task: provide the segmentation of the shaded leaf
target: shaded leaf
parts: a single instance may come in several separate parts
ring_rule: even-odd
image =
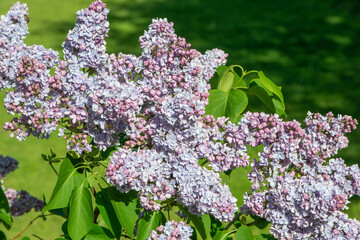
[[[276,238],[271,234],[262,234],[260,235],[256,235],[255,238],[257,240],[276,240]]]
[[[254,224],[257,228],[262,229],[266,228],[270,223],[271,222],[269,222],[263,218],[260,217],[255,215],[251,215],[251,216],[254,220],[253,226]]]
[[[109,240],[114,239],[114,237],[110,231],[110,230],[103,227],[98,226],[97,224],[93,224],[93,228],[89,231],[83,239],[84,240]]]
[[[8,201],[4,192],[0,184],[0,221],[3,222],[8,229],[12,226],[12,223]]]
[[[249,94],[251,94],[255,95],[263,102],[265,106],[271,110],[272,112],[276,112],[275,107],[272,101],[272,96],[271,98],[268,94],[262,87],[258,86],[252,86],[248,91]]]
[[[97,193],[96,198],[96,203],[102,217],[102,218],[107,226],[109,227],[110,231],[114,234],[117,239],[120,239],[122,228],[120,223],[118,219],[112,202],[111,203],[111,198],[108,191],[107,190],[103,191]]]
[[[273,82],[268,78],[266,77],[262,71],[259,71],[258,73],[260,80],[268,90],[274,93],[274,94],[278,96],[281,101],[281,102],[285,102],[284,101],[283,95],[280,88]]]
[[[60,169],[58,178],[50,200],[48,204],[44,207],[43,211],[51,210],[52,209],[63,208],[67,206],[69,202],[72,192],[75,187],[79,187],[83,182],[85,178],[82,174],[78,173],[69,159],[65,158],[62,163]]]
[[[5,233],[2,231],[0,231],[0,240],[6,240],[7,239]]]
[[[196,215],[190,213],[186,208],[179,206],[180,209],[184,211],[186,215],[190,220],[192,222],[196,229],[199,233],[202,239],[206,239],[207,236],[204,224],[202,221],[202,219]]]
[[[158,226],[163,225],[165,224],[166,220],[165,215],[161,212],[146,212],[144,216],[139,220],[137,234],[136,239],[139,240],[143,240],[148,239],[150,235],[152,230],[155,230]]]
[[[117,238],[119,235],[119,230],[118,228],[120,224],[129,237],[133,238],[133,231],[135,227],[136,223],[138,219],[139,208],[139,204],[136,192],[132,191],[128,193],[122,193],[118,191],[115,187],[108,187],[110,188],[103,189],[100,193],[101,200],[97,202],[100,213],[108,218],[108,223],[105,222],[112,231]]]

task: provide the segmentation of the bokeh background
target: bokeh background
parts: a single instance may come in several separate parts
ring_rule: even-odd
[[[140,54],[138,38],[151,22],[152,18],[166,18],[174,23],[177,34],[187,39],[193,47],[203,52],[208,49],[219,48],[229,53],[228,64],[239,64],[248,70],[262,70],[268,77],[281,86],[284,94],[288,118],[303,121],[307,111],[325,113],[331,111],[337,114],[348,114],[360,120],[360,82],[359,78],[360,62],[360,0],[336,0],[318,1],[308,0],[296,1],[274,0],[146,0],[105,0],[110,11],[109,17],[110,29],[107,48],[109,53],[118,52]],[[44,196],[48,199],[57,178],[46,162],[41,159],[41,153],[49,154],[50,148],[60,156],[64,155],[66,143],[54,137],[49,140],[39,140],[31,138],[23,143],[9,137],[7,133],[0,133],[0,154],[13,156],[20,161],[19,169],[7,177],[4,186],[27,190],[32,194],[40,198]],[[28,44],[40,44],[61,52],[61,45],[70,29],[74,26],[76,19],[76,11],[89,5],[90,0],[22,0],[28,4],[30,15]],[[61,233],[59,226],[64,220],[50,216],[47,221],[37,220],[26,232],[28,236],[32,233],[44,239],[53,239]],[[350,146],[338,154],[350,164],[359,164],[360,144],[360,129],[349,135]],[[13,228],[7,233],[8,237],[13,237],[24,228],[37,214],[33,212],[15,220]],[[360,198],[354,197],[348,211],[349,215],[360,220]],[[229,183],[233,191],[247,188],[243,183],[232,176]],[[11,0],[0,0],[0,14],[5,14],[15,1]],[[1,107],[0,112],[0,125],[11,119]],[[250,110],[262,110],[260,104],[254,100],[250,106]],[[2,105],[5,93],[0,93]]]

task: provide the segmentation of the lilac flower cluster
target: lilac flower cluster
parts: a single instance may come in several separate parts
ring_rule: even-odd
[[[92,150],[91,138],[98,149],[103,150],[111,146],[120,146],[119,135],[125,133],[128,140],[111,155],[105,178],[122,192],[136,190],[139,194],[141,206],[149,210],[159,210],[162,202],[171,198],[185,206],[194,214],[210,214],[223,221],[230,221],[238,209],[228,186],[221,183],[219,172],[251,165],[253,169],[248,177],[252,184],[252,193],[244,196],[243,211],[263,217],[272,223],[271,231],[280,239],[325,239],[336,238],[359,239],[359,221],[349,219],[341,211],[345,209],[350,197],[360,193],[360,172],[357,166],[347,167],[340,158],[327,160],[349,144],[345,135],[357,126],[357,121],[347,116],[335,117],[330,113],[325,116],[309,113],[303,129],[298,121],[283,122],[278,116],[261,113],[246,113],[237,125],[222,117],[216,119],[212,116],[205,115],[205,107],[208,103],[210,86],[208,82],[218,67],[225,64],[227,55],[223,51],[216,49],[201,54],[182,38],[176,35],[172,24],[165,19],[155,19],[139,40],[142,53],[140,57],[124,54],[107,54],[105,38],[109,29],[107,18],[108,11],[102,1],[95,1],[86,9],[78,11],[76,25],[69,33],[64,44],[64,60],[60,60],[57,52],[37,45],[27,46],[23,41],[27,33],[27,6],[16,3],[0,21],[0,89],[9,89],[5,101],[5,106],[10,114],[18,115],[11,122],[5,123],[4,129],[22,141],[31,135],[47,138],[54,130],[59,130],[59,135],[68,141],[68,149],[81,154]],[[258,159],[251,162],[247,148],[263,145]],[[177,229],[179,225],[171,222],[163,229]],[[205,159],[209,166],[198,166],[199,159]],[[158,230],[162,234],[168,234],[163,230]]]
[[[0,179],[4,179],[9,173],[15,171],[18,167],[18,161],[15,159],[11,157],[7,156],[0,155]]]
[[[10,214],[15,217],[22,215],[28,212],[33,208],[37,211],[43,210],[44,203],[40,200],[35,197],[31,196],[27,191],[21,190],[20,192],[15,190],[16,189],[10,188],[6,189],[3,184],[3,180],[5,179],[6,175],[13,171],[15,171],[18,167],[18,161],[12,157],[0,155],[0,173],[1,187],[4,192],[9,204],[10,210]]]
[[[35,211],[41,211],[44,206],[44,202],[32,196],[27,192],[23,190],[20,191],[20,192],[12,188],[9,188],[5,191],[5,195],[8,201],[10,209],[10,214],[15,217],[21,216],[22,215],[30,211],[34,208]]]
[[[20,115],[4,125],[4,129],[11,132],[11,136],[15,136],[20,140],[25,140],[28,136],[32,135],[46,139],[54,130],[59,129],[59,135],[68,141],[68,150],[74,150],[80,154],[85,151],[91,151],[91,146],[88,142],[90,136],[101,150],[118,144],[119,134],[124,131],[140,109],[142,102],[141,90],[133,81],[133,75],[137,59],[131,55],[118,54],[117,58],[114,54],[108,55],[105,47],[106,43],[104,39],[107,35],[109,23],[105,20],[109,11],[101,1],[97,1],[90,4],[89,8],[79,11],[75,28],[70,31],[64,44],[64,61],[59,59],[57,52],[37,45],[27,46],[23,40],[27,33],[27,8],[25,4],[16,3],[10,10],[7,15],[2,17],[0,23],[0,84],[1,88],[11,88],[5,99],[5,106],[9,114]],[[51,74],[52,69],[55,73]]]
[[[0,37],[2,42],[0,56],[4,63],[0,69],[1,77],[0,81],[3,88],[12,88],[5,98],[5,106],[9,113],[17,115],[12,121],[5,124],[4,129],[21,140],[33,135],[46,138],[53,130],[59,129],[59,136],[68,140],[68,150],[73,150],[80,154],[86,151],[90,152],[93,148],[88,142],[90,138],[100,150],[119,145],[119,133],[126,133],[129,139],[119,151],[113,155],[107,174],[109,181],[123,191],[133,189],[139,191],[142,205],[148,209],[159,209],[159,202],[174,197],[196,214],[209,213],[228,222],[237,210],[236,199],[232,196],[228,187],[222,184],[219,175],[198,165],[197,145],[209,139],[208,131],[204,126],[203,117],[208,99],[210,86],[207,82],[213,75],[218,66],[225,64],[227,55],[223,51],[216,49],[202,54],[196,50],[183,38],[176,35],[172,24],[165,19],[154,20],[139,41],[143,51],[140,57],[122,54],[107,54],[105,47],[109,24],[106,19],[108,11],[102,1],[94,1],[88,8],[77,12],[77,21],[74,29],[70,31],[63,45],[64,51],[64,60],[60,60],[56,52],[37,45],[27,46],[23,41],[27,33],[27,5],[15,4],[6,16],[2,17]],[[142,148],[138,152],[129,150],[136,147]]]
[[[344,236],[348,239],[360,239],[360,222],[348,219],[341,211],[345,209],[349,198],[360,193],[360,171],[357,165],[347,167],[341,158],[325,160],[336,154],[338,150],[347,147],[348,141],[344,134],[350,132],[352,128],[356,128],[357,121],[347,116],[341,116],[335,117],[330,113],[325,116],[309,113],[305,121],[307,127],[303,130],[297,121],[283,122],[275,115],[246,113],[238,125],[248,129],[249,134],[247,144],[254,146],[262,144],[264,149],[259,153],[259,160],[252,163],[253,170],[248,176],[252,184],[253,193],[244,195],[244,205],[242,210],[247,213],[255,214],[268,220],[272,223],[271,232],[280,239],[340,239]],[[345,231],[349,226],[353,226],[351,231]]]
[[[135,190],[139,192],[141,205],[150,210],[158,210],[161,206],[161,202],[172,197],[188,208],[190,212],[197,214],[203,213],[212,215],[224,221],[230,221],[237,210],[236,200],[230,192],[228,186],[222,184],[219,174],[198,165],[199,156],[195,148],[202,142],[208,141],[208,130],[204,127],[203,118],[209,94],[208,92],[209,86],[207,82],[214,73],[217,67],[225,63],[226,54],[218,49],[208,51],[203,55],[194,49],[190,49],[191,45],[186,43],[185,39],[177,36],[174,31],[172,23],[168,23],[166,19],[154,20],[140,40],[143,53],[133,65],[138,64],[140,78],[136,81],[142,90],[143,98],[143,105],[136,118],[126,130],[129,139],[122,148],[113,154],[105,177],[121,191]],[[140,147],[138,151],[130,150],[136,146]]]
[[[191,236],[193,231],[191,227],[187,225],[185,225],[182,221],[178,223],[179,222],[172,221],[168,221],[164,226],[162,225],[158,227],[157,227],[156,231],[152,231],[148,240],[153,240],[157,239],[162,240],[169,240],[167,239],[175,240],[179,239],[184,240],[189,240]]]

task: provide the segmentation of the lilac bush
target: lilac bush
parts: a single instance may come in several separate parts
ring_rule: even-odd
[[[219,49],[208,50],[203,55],[175,33],[173,24],[165,19],[154,19],[139,40],[142,51],[140,55],[106,53],[106,39],[109,29],[108,10],[102,1],[95,1],[86,9],[78,11],[75,27],[69,32],[63,45],[64,59],[60,59],[57,52],[39,45],[25,45],[24,40],[28,33],[27,22],[28,16],[26,4],[16,3],[0,21],[0,89],[8,89],[4,103],[8,113],[16,116],[2,128],[23,141],[32,135],[38,138],[47,138],[54,132],[67,141],[67,157],[57,159],[55,154],[43,155],[58,176],[58,181],[42,213],[46,211],[66,218],[64,237],[81,240],[84,236],[93,237],[102,229],[104,239],[136,238],[141,239],[190,239],[194,226],[202,238],[241,237],[244,231],[252,231],[243,219],[240,229],[236,221],[243,214],[261,218],[271,223],[270,232],[278,239],[360,239],[359,222],[343,213],[351,197],[360,193],[360,171],[357,165],[346,166],[341,158],[334,158],[338,151],[348,146],[348,140],[345,134],[356,128],[357,121],[348,116],[328,114],[308,113],[304,129],[298,121],[283,121],[278,114],[243,112],[247,105],[247,93],[257,94],[260,87],[268,96],[258,95],[270,109],[284,115],[283,96],[279,88],[261,72],[254,71],[246,72],[241,67],[242,75],[237,75],[232,65],[222,72],[228,55]],[[228,185],[222,183],[220,173],[248,167],[253,168],[248,175],[252,191],[243,196],[244,204],[240,208]],[[18,216],[32,209],[41,210],[44,203],[25,192],[8,189],[4,192],[13,216]],[[1,156],[0,174],[2,178],[17,167],[17,162]],[[174,206],[181,209],[187,223],[170,220],[170,212]],[[216,72],[219,76],[218,90],[212,89],[209,83]],[[257,158],[250,158],[249,148],[261,147]],[[256,73],[260,77],[249,82],[242,79],[249,73]],[[59,172],[51,165],[62,161]],[[97,225],[100,215],[107,228]],[[219,221],[230,223],[222,225]]]

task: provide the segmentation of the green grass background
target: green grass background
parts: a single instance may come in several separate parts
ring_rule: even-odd
[[[203,52],[208,49],[219,48],[229,53],[228,64],[241,64],[246,69],[262,70],[273,81],[282,86],[289,119],[304,120],[307,111],[325,113],[329,111],[350,115],[360,119],[360,82],[359,78],[360,60],[360,4],[359,0],[295,1],[275,0],[271,1],[261,0],[240,0],[236,1],[217,0],[108,0],[110,30],[108,41],[108,52],[119,52],[140,54],[138,38],[151,22],[152,17],[166,18],[174,23],[177,34],[184,37],[197,49]],[[19,169],[8,176],[5,183],[6,187],[13,187],[17,189],[25,189],[37,197],[45,196],[49,198],[56,179],[50,168],[41,158],[40,153],[49,153],[50,148],[60,156],[64,154],[65,143],[55,137],[47,141],[30,138],[27,142],[19,142],[15,139],[9,139],[8,134],[0,133],[0,154],[13,156],[20,161]],[[74,27],[77,10],[87,7],[90,1],[82,0],[26,0],[30,10],[29,35],[26,41],[29,44],[40,44],[59,51],[68,31]],[[27,235],[33,233],[45,239],[53,239],[61,233],[59,224],[63,221],[55,217],[49,217],[47,221],[38,220],[26,231]],[[350,147],[338,153],[350,164],[357,164],[360,151],[360,133],[357,129],[350,136]],[[8,237],[14,237],[37,214],[32,212],[15,220],[13,228],[7,233]],[[235,195],[247,188],[240,174],[233,174],[230,180],[226,179]],[[360,205],[359,198],[353,198],[348,214],[360,220]],[[15,1],[0,0],[0,14],[5,14]],[[0,125],[11,119],[1,107],[0,112]],[[253,99],[249,110],[263,110],[260,104]],[[5,95],[0,93],[1,100]]]

